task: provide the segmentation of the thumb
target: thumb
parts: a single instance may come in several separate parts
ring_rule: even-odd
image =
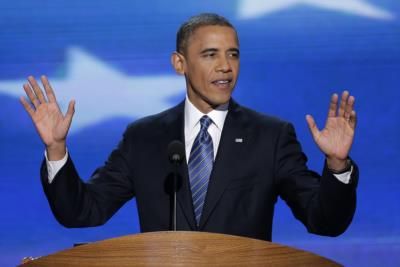
[[[315,122],[314,118],[310,115],[306,115],[306,120],[309,128],[314,139],[315,140],[316,140],[319,134],[319,130]]]

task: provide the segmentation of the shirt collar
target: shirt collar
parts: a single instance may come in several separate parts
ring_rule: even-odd
[[[184,112],[185,118],[185,126],[190,130],[194,129],[197,124],[204,115],[206,115],[212,119],[212,121],[221,132],[223,128],[223,127],[228,111],[229,102],[225,104],[219,106],[215,109],[214,109],[207,114],[203,113],[194,106],[186,95]]]

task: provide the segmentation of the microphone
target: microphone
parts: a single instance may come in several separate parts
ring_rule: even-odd
[[[185,152],[184,144],[181,141],[175,140],[168,145],[168,157],[171,164],[177,165],[179,166],[182,162],[184,158]]]
[[[179,166],[183,161],[185,153],[185,149],[184,145],[181,141],[175,140],[168,145],[168,158],[171,164],[174,165],[173,182],[173,203],[172,207],[173,207],[171,219],[173,220],[172,225],[172,230],[176,232],[176,226],[177,216],[176,212],[177,208],[176,199],[177,193],[178,175],[178,168]]]

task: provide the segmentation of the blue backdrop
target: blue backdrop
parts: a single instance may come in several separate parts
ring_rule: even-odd
[[[65,229],[57,223],[50,211],[39,181],[39,170],[44,148],[29,118],[17,99],[23,94],[22,85],[27,76],[45,74],[50,77],[64,111],[69,99],[76,99],[76,113],[67,144],[82,177],[88,178],[93,170],[104,162],[129,122],[172,106],[184,98],[184,80],[175,74],[169,62],[169,57],[175,46],[175,34],[179,25],[191,15],[207,11],[217,12],[229,18],[237,28],[241,44],[241,73],[234,97],[242,104],[262,112],[275,115],[294,123],[311,168],[321,170],[323,157],[312,140],[304,118],[307,113],[313,114],[322,128],[331,94],[348,88],[355,97],[359,122],[351,155],[359,165],[361,173],[358,191],[358,204],[353,223],[345,234],[337,238],[320,237],[309,234],[280,200],[274,220],[273,241],[309,250],[350,266],[400,266],[400,184],[396,170],[400,162],[399,123],[400,109],[397,102],[400,98],[400,5],[399,1],[355,0],[279,0],[189,1],[185,0],[113,1],[0,1],[0,170],[0,266],[15,266],[22,257],[45,255],[69,247],[76,242],[101,240],[107,238],[139,232],[135,201],[128,202],[105,226],[82,229]]]

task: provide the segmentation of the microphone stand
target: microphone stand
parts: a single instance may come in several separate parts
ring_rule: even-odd
[[[179,154],[176,154],[172,155],[172,161],[174,166],[173,185],[173,212],[172,216],[173,224],[172,230],[175,231],[176,231],[177,227],[177,197],[178,177],[179,171],[178,169],[180,164],[182,160],[182,158]]]
[[[172,184],[173,188],[172,211],[171,221],[172,227],[171,231],[176,231],[177,229],[177,197],[179,173],[179,166],[182,162],[185,156],[185,149],[183,143],[177,140],[171,142],[168,146],[168,157],[170,162],[173,166],[173,179]]]
[[[174,166],[174,170],[173,187],[173,225],[173,231],[176,231],[177,217],[177,189],[178,171],[178,164],[180,164],[176,161],[175,160]]]

